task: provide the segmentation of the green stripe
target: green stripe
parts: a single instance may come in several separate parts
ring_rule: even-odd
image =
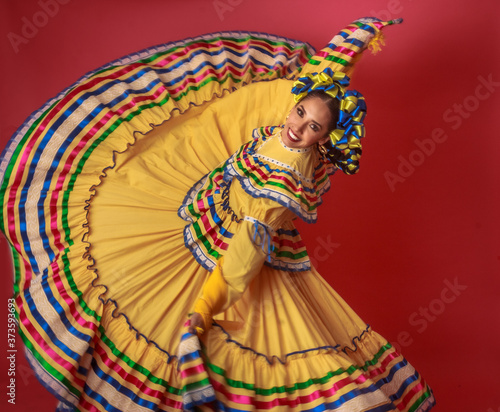
[[[339,57],[331,55],[329,55],[325,57],[326,62],[327,61],[330,61],[341,64],[341,65],[346,66],[348,63],[348,61]]]
[[[308,212],[312,211],[316,209],[318,205],[316,203],[312,204],[307,201],[303,196],[294,192],[287,186],[281,183],[272,181],[269,181],[265,184],[282,188],[286,190],[292,195],[301,201],[307,209]]]
[[[208,386],[211,385],[210,379],[208,378],[198,381],[187,384],[182,388],[182,392],[187,392],[198,389],[202,387]]]
[[[279,258],[283,257],[288,258],[294,260],[298,260],[300,259],[308,256],[307,251],[304,250],[304,251],[294,254],[293,252],[287,251],[282,251],[278,253],[276,253],[276,257],[280,257]]]
[[[194,230],[196,234],[196,238],[201,241],[201,242],[205,247],[206,252],[210,255],[214,257],[218,260],[221,256],[216,250],[212,248],[212,243],[211,241],[207,239],[207,237],[203,235],[202,231],[198,222],[196,221],[197,222],[193,222],[191,226]]]
[[[195,199],[191,203],[187,205],[187,209],[190,215],[194,218],[198,219],[201,217],[201,213],[198,213],[199,207],[195,206],[196,202],[202,200],[206,206],[206,197],[204,194],[206,191],[211,190],[215,187],[214,176],[218,174],[222,174],[228,162],[225,162],[223,166],[215,169],[209,174],[204,186],[200,189],[196,195]]]
[[[181,389],[170,386],[166,380],[159,378],[146,368],[130,359],[129,357],[119,350],[117,348],[115,344],[107,337],[105,333],[105,329],[101,326],[99,326],[99,331],[101,335],[101,341],[107,346],[116,357],[125,363],[131,368],[145,376],[151,382],[165,388],[167,392],[171,393],[178,396],[182,396]]]
[[[247,169],[239,157],[236,162],[240,170],[244,176],[252,179],[255,183],[257,185],[263,188],[267,185],[275,186],[281,188],[285,190],[298,199],[303,203],[304,203],[308,210],[311,210],[311,206],[308,206],[308,202],[300,195],[295,193],[287,186],[281,183],[272,181],[268,181],[264,183],[257,174],[252,173],[251,171]]]
[[[240,388],[252,391],[257,395],[269,396],[278,393],[293,392],[298,389],[302,390],[308,388],[313,385],[321,384],[326,384],[332,378],[346,373],[350,375],[361,369],[366,369],[366,365],[377,363],[382,353],[393,347],[389,343],[380,349],[373,359],[366,362],[364,367],[360,368],[353,365],[346,369],[339,368],[335,371],[331,371],[321,378],[311,378],[306,381],[298,383],[288,387],[284,385],[265,389],[256,387],[254,384],[247,383],[237,380],[229,379],[225,370],[213,364],[208,359],[205,364],[216,374],[224,378],[224,381],[231,387],[236,388]]]
[[[378,363],[379,360],[383,353],[392,348],[392,344],[388,343],[386,345],[382,346],[380,350],[377,353],[372,360],[368,361],[363,365],[362,369],[366,371],[367,371],[369,367],[374,365]]]
[[[420,407],[422,403],[428,399],[431,395],[430,389],[428,387],[427,391],[418,398],[408,411],[409,412],[414,412]]]
[[[14,246],[9,243],[11,254],[13,261],[14,271],[14,275],[15,281],[13,286],[14,296],[18,296],[20,292],[20,289],[18,283],[20,281],[21,273],[21,267],[19,258],[19,254],[15,248],[14,247]]]
[[[339,376],[343,374],[351,375],[357,371],[356,367],[352,366],[345,370],[340,368],[335,371],[330,371],[324,376],[320,378],[311,378],[303,382],[296,383],[291,386],[278,386],[265,389],[256,387],[254,384],[246,383],[242,381],[230,379],[228,378],[225,370],[217,366],[207,362],[207,366],[216,374],[224,378],[225,383],[230,387],[253,391],[256,395],[269,396],[276,394],[287,393],[292,393],[298,390],[303,390],[315,385],[324,385],[335,376]]]
[[[94,318],[97,322],[101,322],[101,317],[93,310],[87,305],[83,298],[83,294],[78,288],[73,278],[70,268],[70,264],[69,260],[67,256],[67,248],[61,258],[63,265],[63,270],[66,278],[71,290],[78,298],[78,302],[84,311],[87,315]],[[86,320],[86,322],[91,322],[89,321]]]

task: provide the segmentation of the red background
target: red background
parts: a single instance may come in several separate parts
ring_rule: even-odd
[[[404,17],[404,24],[386,29],[387,45],[377,56],[366,55],[359,63],[352,84],[365,94],[368,104],[367,131],[360,175],[335,177],[333,188],[320,212],[320,224],[313,226],[300,225],[311,255],[321,273],[367,322],[398,346],[434,388],[438,404],[435,410],[489,412],[500,410],[499,370],[499,279],[499,173],[493,162],[500,153],[494,121],[498,119],[500,94],[498,3],[492,0],[360,0],[356,2],[268,0],[129,1],[59,0],[59,8],[44,19],[43,4],[54,0],[27,1],[0,0],[1,90],[0,111],[0,143],[2,147],[30,113],[85,73],[119,57],[150,46],[195,35],[222,30],[248,30],[268,32],[306,41],[320,49],[338,30],[356,18],[369,15],[384,18]],[[0,404],[17,411],[52,411],[56,402],[38,383],[27,367],[25,359],[18,351],[16,406],[6,403],[7,367],[6,356],[7,302],[12,287],[10,259],[6,240],[0,235],[1,270],[3,274],[1,298],[5,332],[0,334]],[[11,40],[22,35],[23,25],[35,19],[40,27],[21,43]],[[446,134],[433,146],[429,143],[435,128]],[[489,89],[482,85],[480,78],[490,80]],[[409,169],[401,165],[413,161]],[[425,143],[426,153],[418,147]]]

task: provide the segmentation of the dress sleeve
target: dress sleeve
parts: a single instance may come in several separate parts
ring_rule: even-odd
[[[229,202],[233,213],[240,219],[239,228],[232,239],[229,247],[223,258],[218,263],[216,269],[212,272],[203,289],[202,296],[195,304],[194,311],[200,313],[204,318],[206,325],[211,323],[211,317],[226,310],[239,300],[254,277],[258,275],[270,253],[272,237],[274,233],[286,219],[291,219],[294,215],[285,207],[272,200],[262,198],[254,199],[243,190],[236,180],[231,186]]]

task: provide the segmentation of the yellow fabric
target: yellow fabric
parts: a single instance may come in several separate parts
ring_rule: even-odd
[[[246,220],[240,223],[242,227],[231,243],[230,248],[224,258],[224,263],[222,267],[222,273],[228,286],[227,300],[218,312],[214,312],[215,315],[225,310],[241,298],[251,280],[260,272],[265,259],[265,255],[260,246],[255,244],[252,239],[254,229],[252,224]]]
[[[174,118],[144,135],[137,135],[137,142],[122,154],[116,154],[116,166],[108,170],[90,203],[89,216],[91,231],[88,237],[91,260],[80,268],[97,279],[93,283],[95,293],[111,305],[116,302],[114,315],[119,320],[113,330],[114,342],[127,341],[132,327],[167,353],[175,354],[185,318],[201,295],[210,273],[199,265],[184,245],[183,230],[186,222],[177,216],[177,211],[189,189],[216,165],[225,160],[250,138],[254,126],[280,124],[286,116],[285,102],[293,103],[288,80],[250,85],[201,109],[194,107],[181,119]],[[228,296],[223,311],[213,317],[235,340],[257,352],[276,356],[326,345],[349,345],[353,336],[360,336],[366,325],[315,271],[293,273],[274,270],[262,264],[266,256],[260,247],[253,244],[253,222],[235,222],[228,229],[234,234],[230,250],[226,252],[222,272],[228,285]],[[254,217],[273,228],[284,226],[294,217],[293,213],[270,200],[249,198],[237,182],[233,182],[230,191],[230,204],[237,215]],[[286,151],[276,139],[263,146],[260,155],[276,156],[303,171],[310,167],[309,157]],[[228,338],[220,328],[213,328],[202,336],[206,342]],[[213,135],[228,128],[230,134],[219,137],[221,144],[215,145]],[[88,284],[76,285],[87,289]]]

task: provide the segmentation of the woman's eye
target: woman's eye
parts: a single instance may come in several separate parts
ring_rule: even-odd
[[[302,117],[303,113],[301,109],[299,108],[297,108],[297,114]]]
[[[313,131],[318,131],[318,127],[314,124],[312,124],[311,127]]]

